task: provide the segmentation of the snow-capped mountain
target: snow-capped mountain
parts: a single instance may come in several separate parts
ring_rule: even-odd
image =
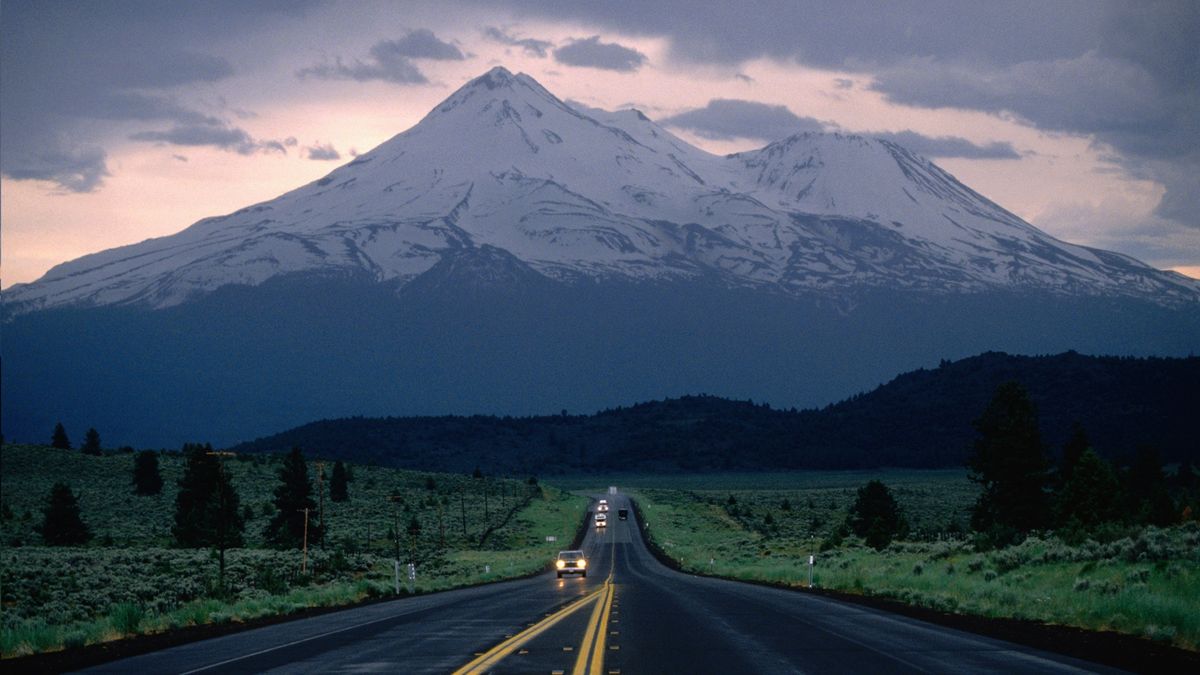
[[[1149,267],[1129,257],[1056,240],[973,191],[928,160],[888,141],[834,134],[798,134],[753,151],[720,158],[688,144],[634,110],[612,113],[571,107],[527,76],[496,68],[460,88],[413,127],[314,182],[269,201],[199,222],[177,234],[94,254],[55,267],[37,282],[10,287],[3,297],[9,316],[56,306],[138,305],[164,309],[230,285],[256,286],[287,274],[360,275],[401,289],[439,266],[464,265],[464,253],[475,252],[554,281],[715,279],[730,287],[759,287],[796,295],[847,295],[878,288],[954,293],[998,290],[1098,297],[1135,297],[1164,305],[1200,301],[1200,283]]]

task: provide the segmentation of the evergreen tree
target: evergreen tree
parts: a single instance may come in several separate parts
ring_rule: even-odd
[[[856,500],[849,511],[848,524],[853,532],[866,540],[867,544],[878,550],[885,548],[896,538],[907,536],[908,526],[899,507],[887,486],[878,480],[872,480],[858,490]]]
[[[241,546],[243,542],[244,521],[239,498],[230,476],[216,456],[210,444],[186,444],[183,449],[186,456],[185,470],[180,480],[176,501],[175,525],[172,531],[178,544],[185,547],[213,546],[219,553],[219,576],[221,589],[224,593],[225,553],[228,548]]]
[[[220,548],[241,546],[244,527],[238,495],[229,475],[215,455],[211,445],[187,444],[183,449],[186,458],[184,472],[178,483],[179,489],[176,498],[175,525],[172,530],[178,545],[193,548],[211,545]]]
[[[1013,381],[999,385],[987,409],[974,423],[978,435],[968,462],[971,480],[981,484],[982,491],[973,510],[971,525],[975,530],[989,534],[995,544],[1018,534],[1047,525],[1048,505],[1047,483],[1049,466],[1039,433],[1035,408],[1023,387]]]
[[[58,422],[53,430],[51,445],[55,448],[65,450],[71,450],[71,444],[64,427],[61,422]]]
[[[1064,484],[1068,482],[1075,467],[1084,453],[1090,448],[1090,442],[1081,424],[1077,421],[1072,424],[1071,436],[1064,445],[1059,468],[1059,484]]]
[[[320,533],[312,521],[316,514],[316,505],[312,498],[312,486],[308,476],[307,466],[300,447],[294,447],[285,460],[279,474],[280,484],[275,490],[274,504],[277,512],[268,525],[266,532],[267,539],[278,546],[288,548],[298,548],[303,545],[306,529],[305,508],[308,512],[307,535],[310,541],[319,540]]]
[[[153,495],[161,493],[163,482],[159,469],[158,455],[155,451],[146,450],[138,453],[135,457],[133,476],[133,482],[135,493],[144,496]]]
[[[50,491],[41,531],[45,544],[52,546],[68,546],[85,544],[91,537],[90,531],[81,519],[78,501],[68,485],[57,481]]]
[[[1138,449],[1135,459],[1126,477],[1126,488],[1128,495],[1128,508],[1136,521],[1161,526],[1166,526],[1179,521],[1174,503],[1169,495],[1160,457],[1156,448],[1144,446]]]
[[[335,502],[343,502],[348,500],[348,479],[346,469],[342,461],[338,460],[333,467],[330,485],[330,499]]]
[[[1189,492],[1197,486],[1198,481],[1191,459],[1185,458],[1181,464],[1177,468],[1174,479],[1176,485],[1185,492]]]
[[[1089,531],[1102,524],[1122,521],[1123,514],[1123,493],[1115,472],[1108,462],[1099,457],[1090,449],[1086,449],[1079,457],[1069,478],[1056,496],[1056,519],[1060,527]]]
[[[94,455],[98,456],[102,454],[100,435],[94,428],[89,428],[85,435],[85,439],[84,443],[81,447],[81,451],[85,454]]]

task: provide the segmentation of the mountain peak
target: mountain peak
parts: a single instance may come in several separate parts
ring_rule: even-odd
[[[891,142],[845,134],[800,133],[753,151],[718,157],[675,137],[636,110],[610,112],[560,100],[531,77],[498,66],[464,84],[415,126],[319,179],[268,202],[204,221],[178,234],[88,256],[53,268],[41,281],[7,289],[3,306],[15,313],[60,305],[145,304],[156,308],[178,304],[231,284],[255,286],[277,276],[313,272],[356,272],[403,287],[436,267],[502,279],[490,257],[464,259],[459,248],[502,251],[532,272],[567,283],[574,279],[652,280],[718,278],[732,285],[782,289],[789,293],[838,295],[879,288],[952,293],[1029,289],[1068,295],[1137,296],[1159,304],[1198,302],[1200,284],[1156,271],[1128,257],[1060,242],[983,197],[928,160]]]
[[[497,66],[480,76],[470,81],[466,87],[483,86],[490,89],[511,85],[515,78],[514,74],[503,66]]]
[[[515,100],[520,99],[535,100],[539,99],[561,106],[562,102],[554,96],[529,75],[522,73],[514,74],[503,66],[496,66],[485,73],[469,81],[452,94],[434,110],[439,113],[446,113],[473,99],[483,102],[484,107],[492,99],[498,97]]]

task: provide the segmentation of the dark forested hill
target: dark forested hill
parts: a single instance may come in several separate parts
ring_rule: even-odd
[[[990,353],[909,372],[871,391],[819,410],[777,410],[765,405],[706,396],[691,396],[607,410],[595,414],[528,417],[457,417],[352,418],[320,421],[234,447],[238,452],[279,452],[296,445],[321,456],[412,468],[538,475],[585,471],[614,471],[909,467],[962,466],[974,435],[972,424],[999,384],[1013,379],[1025,386],[1038,408],[1043,438],[1052,453],[1057,453],[1076,420],[1082,424],[1098,453],[1120,460],[1142,445],[1156,446],[1167,461],[1198,457],[1197,413],[1200,409],[1200,359],[1093,357],[1070,352],[1053,356],[1032,357]]]

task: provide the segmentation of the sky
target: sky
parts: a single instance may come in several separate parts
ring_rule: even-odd
[[[0,6],[0,285],[34,281],[53,266],[89,253],[178,232],[201,218],[232,212],[309,182],[410,127],[461,85],[497,65],[531,75],[561,99],[610,110],[635,108],[710,153],[742,152],[801,131],[834,131],[888,138],[927,156],[977,191],[1057,238],[1135,256],[1153,266],[1200,278],[1200,4],[1194,0],[827,1],[763,0],[732,2],[684,0],[374,2],[367,0],[195,0],[191,2],[6,0]]]

